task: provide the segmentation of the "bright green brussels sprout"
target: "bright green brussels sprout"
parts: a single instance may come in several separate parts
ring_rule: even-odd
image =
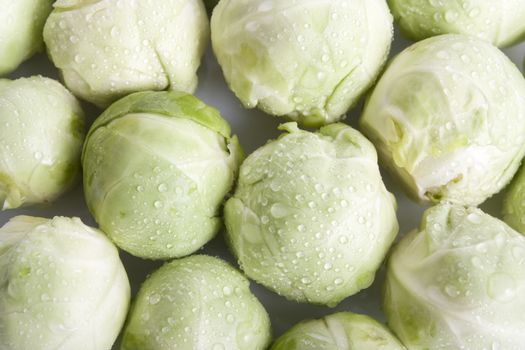
[[[404,35],[413,40],[420,40],[436,35],[454,33],[474,36],[492,43],[497,46],[508,46],[522,40],[525,35],[525,0],[500,0],[496,1],[478,0],[465,1],[461,0],[387,0],[396,20],[399,24]]]
[[[375,80],[388,55],[393,34],[393,20],[385,0],[221,0],[215,9],[211,20],[213,48],[229,86],[247,108],[258,107],[269,114],[286,117],[308,126],[319,126],[340,120],[347,110],[352,107]]]
[[[130,297],[130,289],[128,279],[117,250],[104,234],[83,224],[78,218],[57,217],[50,219],[25,216],[16,216],[0,229],[0,349],[11,350],[38,350],[61,349],[90,350],[110,349],[118,335],[125,319]]]
[[[193,92],[197,84],[196,72],[200,64],[201,57],[207,45],[209,34],[209,26],[206,11],[201,0],[111,0],[103,1],[57,0],[54,4],[54,8],[44,28],[44,37],[51,59],[61,72],[66,85],[76,95],[102,107],[130,93],[138,91],[170,89]]]
[[[525,152],[525,80],[515,65],[500,51],[490,44],[471,37],[460,35],[443,35],[424,40],[406,49],[393,60],[376,86],[365,106],[361,121],[363,131],[377,147],[385,166],[389,167],[405,186],[409,194],[417,200],[437,202],[443,200],[466,205],[477,205],[503,188],[514,175]]]
[[[24,61],[43,48],[42,30],[47,17],[51,11],[53,0],[0,0],[0,75],[8,73],[14,70]]]
[[[371,143],[357,131],[343,124],[333,124],[322,128],[316,133],[299,130],[295,123],[288,123],[279,127],[287,132],[277,140],[267,144],[248,157],[241,167],[236,194],[225,204],[225,217],[229,243],[243,270],[249,277],[291,300],[334,306],[343,299],[370,285],[378,268],[397,233],[398,227],[395,211],[395,199],[385,188],[378,169],[376,152]]]
[[[341,350],[345,349],[352,350],[401,350],[405,349],[399,341],[382,325],[370,317],[349,312],[342,312],[326,316],[321,319],[304,321],[294,326],[278,339],[276,341],[271,348],[271,350]]]
[[[387,265],[384,307],[391,328],[409,349],[471,350],[492,349],[520,350],[525,342],[525,292],[525,238],[501,221],[484,213],[480,209],[444,204],[426,210],[420,229],[409,234],[394,249]]]
[[[4,79],[0,81],[0,208],[11,209],[25,205],[51,202],[74,184],[80,172],[80,156],[84,135],[84,122],[83,113],[76,99],[59,82],[39,76],[29,78],[23,78],[13,81]]]
[[[269,344],[271,337],[270,320],[264,308],[249,289],[249,281],[240,273],[228,264],[220,259],[202,255],[196,255],[167,263],[152,275],[143,283],[132,308],[123,334],[122,350],[161,350],[184,349],[235,350],[265,350]]]
[[[217,111],[191,95],[180,92],[140,92],[128,96],[116,102],[97,119],[88,133],[83,154],[84,188],[87,204],[100,227],[118,246],[136,256],[153,259],[164,259],[191,254],[211,239],[220,228],[219,210],[222,202],[232,186],[242,157],[242,151],[236,137],[230,137],[230,127]]]

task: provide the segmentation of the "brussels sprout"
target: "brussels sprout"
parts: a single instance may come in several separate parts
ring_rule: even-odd
[[[0,208],[11,209],[25,205],[51,202],[74,184],[80,172],[80,156],[84,135],[84,122],[83,113],[77,101],[60,83],[44,77],[37,76],[29,78],[22,78],[15,81],[0,79],[0,152]]]
[[[387,0],[396,20],[399,24],[404,35],[413,40],[420,40],[436,35],[453,33],[469,35],[488,41],[497,46],[506,46],[511,45],[523,39],[525,34],[525,2],[521,0],[502,0],[498,1],[476,0],[465,1],[461,0],[431,0],[427,1],[417,0]]]
[[[86,1],[74,0],[57,0],[54,4],[54,8],[44,28],[44,37],[51,59],[63,75],[65,83],[77,96],[103,107],[130,93],[138,91],[170,89],[193,92],[197,84],[197,70],[209,36],[209,26],[206,12],[202,0],[165,0],[161,1],[141,0],[135,1],[129,0]]]
[[[130,299],[130,288],[126,273],[119,257],[117,249],[101,232],[85,225],[77,218],[56,217],[51,219],[22,216],[16,216],[0,229],[0,349],[23,350],[73,349],[78,350],[91,350],[110,349],[124,322]]]
[[[387,58],[393,34],[393,19],[384,0],[221,0],[215,9],[211,20],[213,48],[229,86],[247,108],[258,107],[269,114],[286,117],[308,126],[319,126],[340,120],[346,112],[373,83]]]
[[[51,11],[53,0],[0,0],[0,75],[8,73],[14,70],[24,61],[43,48],[42,30],[47,17]]]
[[[426,211],[419,232],[415,231],[406,236],[394,249],[387,266],[384,307],[391,328],[409,349],[477,350],[482,349],[520,350],[525,342],[525,317],[525,246],[525,238],[501,221],[484,213],[479,209],[443,204]]]
[[[219,209],[224,198],[232,186],[243,153],[236,137],[230,137],[230,127],[217,111],[190,95],[180,92],[140,92],[128,96],[115,103],[98,118],[89,131],[83,152],[84,188],[87,205],[101,228],[118,246],[136,256],[153,259],[164,259],[188,255],[200,248],[215,235],[221,224]]]
[[[389,167],[405,186],[409,194],[418,200],[437,202],[443,200],[466,205],[477,205],[504,187],[514,175],[525,152],[525,81],[517,68],[504,54],[490,44],[471,37],[459,35],[444,35],[424,40],[406,49],[393,60],[375,88],[367,102],[360,122],[364,133],[375,143],[385,166]]]
[[[183,349],[238,350],[262,350],[267,348],[271,338],[271,333],[269,317],[264,308],[250,291],[248,279],[221,259],[200,255],[195,255],[168,263],[152,274],[143,284],[133,306],[123,335],[122,350],[160,350]]]
[[[274,343],[270,350],[340,350],[345,349],[368,350],[401,350],[405,349],[393,335],[382,325],[368,316],[355,314],[348,312],[341,312],[324,317],[323,319],[304,321],[291,328]]]
[[[295,123],[286,123],[279,128],[288,132],[277,140],[267,144],[248,157],[241,167],[236,193],[225,205],[226,226],[231,247],[245,273],[251,278],[291,300],[334,306],[343,299],[370,285],[378,268],[397,233],[398,227],[395,212],[395,199],[385,188],[378,169],[376,152],[371,143],[355,130],[343,124],[334,124],[324,127],[317,133],[299,130]]]

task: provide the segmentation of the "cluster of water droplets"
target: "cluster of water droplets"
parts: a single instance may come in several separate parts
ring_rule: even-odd
[[[366,286],[372,281],[380,253],[388,247],[395,224],[392,202],[381,181],[375,161],[363,159],[361,155],[356,154],[352,157],[336,158],[334,141],[309,132],[298,132],[284,136],[260,149],[242,164],[238,189],[233,200],[239,205],[239,214],[227,213],[227,221],[242,220],[240,232],[229,232],[235,245],[236,240],[242,249],[238,250],[240,264],[249,276],[281,294],[294,299],[327,302],[334,294],[338,297],[353,293]],[[246,219],[234,217],[247,210],[254,214]]]
[[[103,234],[84,226],[79,219],[55,218],[48,221],[44,219],[36,219],[32,222],[20,223],[26,225],[26,230],[17,232],[17,239],[5,248],[11,253],[6,260],[6,290],[0,306],[3,314],[0,318],[3,325],[16,325],[19,337],[12,337],[17,343],[5,344],[0,338],[0,344],[12,348],[31,348],[35,341],[45,347],[54,347],[65,342],[74,342],[79,333],[86,334],[86,328],[91,329],[91,325],[97,314],[105,312],[98,307],[105,307],[107,300],[114,307],[112,323],[119,322],[116,318],[119,313],[122,317],[127,307],[125,300],[126,290],[122,289],[115,294],[114,288],[121,288],[124,278],[127,285],[127,279],[116,249]],[[117,294],[124,301],[116,303],[110,299]],[[19,221],[30,220],[20,217],[14,219]],[[109,334],[110,338],[117,335]],[[100,339],[107,337],[103,335]]]
[[[261,348],[265,343],[268,332],[269,322],[265,311],[249,290],[248,281],[239,273],[222,261],[207,256],[193,256],[166,265],[149,277],[139,293],[136,307],[130,318],[130,322],[125,332],[124,341],[125,346],[127,336],[142,338],[165,347],[193,346],[217,350],[252,348]]]
[[[473,38],[455,35],[437,37],[417,43],[398,56],[392,63],[379,82],[370,99],[362,119],[367,134],[377,140],[376,145],[383,145],[390,162],[395,162],[401,178],[412,177],[409,185],[417,195],[424,197],[427,192],[456,202],[477,205],[506,185],[514,172],[507,170],[518,167],[517,161],[525,151],[525,125],[525,104],[520,94],[525,94],[525,84],[520,72],[504,54],[489,44]],[[389,122],[395,126],[395,132],[383,126]],[[416,99],[413,94],[413,87],[417,87]],[[400,90],[392,86],[406,86]]]
[[[417,295],[420,300],[417,307],[427,310],[445,322],[463,328],[466,335],[460,340],[466,344],[495,344],[493,348],[506,348],[511,343],[514,347],[519,337],[506,338],[501,332],[516,329],[516,335],[524,324],[515,317],[518,308],[518,319],[525,308],[525,301],[521,295],[524,287],[525,243],[523,236],[500,221],[476,209],[445,205],[430,209],[427,213],[422,232],[413,235],[394,252],[391,259],[387,279],[391,291],[388,295],[397,297],[387,302],[402,313],[403,306],[396,305],[402,297],[407,299],[401,303],[411,303],[409,295]],[[449,333],[443,329],[437,329],[435,333],[445,336]],[[476,324],[484,324],[483,332],[476,329]],[[409,245],[412,253],[408,255],[405,250]]]
[[[53,12],[46,26],[45,37],[53,62],[63,73],[69,88],[91,101],[101,104],[105,104],[129,92],[145,90],[163,90],[169,87],[175,86],[184,91],[193,89],[196,84],[196,71],[200,63],[200,57],[204,49],[208,26],[205,13],[197,2],[182,2],[173,0],[160,3],[152,1],[113,0],[108,3],[100,2],[64,11]]]
[[[324,3],[316,1],[288,1],[283,3],[271,0],[239,5],[247,7],[242,11],[250,15],[231,17],[241,11],[219,9],[214,15],[214,21],[218,23],[228,21],[228,26],[213,27],[214,47],[220,63],[234,61],[235,71],[230,69],[231,63],[223,66],[227,80],[246,106],[252,107],[259,106],[274,115],[287,115],[295,120],[334,121],[341,117],[368,86],[386,58],[392,33],[392,25],[386,7],[377,9],[375,4],[369,5],[364,1],[341,1],[337,3]],[[232,26],[242,26],[242,31],[228,30]],[[370,11],[374,11],[373,26],[370,22]],[[376,35],[370,35],[371,27],[377,31]],[[305,57],[314,57],[314,60],[305,61]],[[245,57],[251,57],[254,61],[246,61]],[[234,40],[231,35],[239,35]],[[250,86],[249,91],[245,91],[246,86]],[[259,67],[266,67],[263,72]]]
[[[216,132],[190,120],[153,114],[129,114],[112,121],[109,125],[96,128],[88,138],[84,160],[84,173],[86,180],[86,197],[97,221],[108,235],[122,248],[136,255],[144,257],[166,258],[187,255],[204,245],[217,231],[219,226],[218,211],[225,195],[232,185],[237,164],[233,164],[226,144],[227,140]],[[141,130],[141,135],[135,135],[136,130]],[[104,195],[98,196],[102,188]],[[114,153],[119,155],[115,160]]]
[[[475,36],[479,38],[499,44],[508,40],[506,30],[506,23],[500,23],[505,20],[513,23],[510,19],[503,16],[501,7],[498,3],[473,0],[448,1],[440,0],[423,0],[416,5],[412,4],[405,0],[394,0],[392,8],[395,15],[403,18],[401,24],[404,30],[412,37],[420,39],[431,36],[450,33],[457,33]]]
[[[8,198],[8,207],[15,207],[24,203],[40,203],[52,200],[64,191],[73,181],[79,170],[78,163],[83,140],[83,115],[78,104],[65,88],[55,81],[41,77],[32,77],[10,81],[6,80],[0,87],[0,152],[4,160],[0,163],[0,180],[12,195],[21,198]]]

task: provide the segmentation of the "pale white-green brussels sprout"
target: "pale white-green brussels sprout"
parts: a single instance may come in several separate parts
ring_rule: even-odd
[[[525,292],[525,238],[501,221],[477,209],[448,204],[443,204],[426,210],[420,229],[409,233],[394,249],[387,265],[384,300],[384,307],[390,327],[409,349],[473,350],[490,349],[521,350],[525,341]]]
[[[280,127],[285,133],[280,138],[265,145],[248,157],[242,165],[235,194],[225,204],[225,219],[229,243],[241,266],[247,276],[291,300],[334,306],[343,299],[370,285],[398,230],[395,209],[395,199],[385,188],[378,169],[376,152],[372,144],[357,131],[343,124],[338,123],[323,127],[316,133],[300,130],[295,123],[287,123]]]
[[[43,49],[43,44],[42,31],[47,17],[51,11],[53,0],[0,0],[0,75],[8,73],[14,70],[24,61],[37,52]]]
[[[217,111],[191,95],[180,92],[140,92],[128,96],[116,102],[95,121],[88,134],[83,153],[84,191],[88,207],[103,231],[121,248],[136,256],[152,259],[166,259],[188,255],[200,248],[214,236],[221,226],[220,208],[225,196],[231,190],[242,156],[242,151],[236,137],[230,135],[230,127]]]
[[[294,326],[275,341],[270,350],[340,350],[344,349],[367,350],[404,350],[403,345],[392,335],[388,329],[370,317],[349,312],[342,312],[326,316],[321,319],[304,321]]]
[[[462,35],[443,35],[421,41],[406,49],[391,62],[366,103],[360,122],[363,131],[376,146],[385,166],[390,168],[412,197],[420,201],[438,202],[444,200],[463,205],[477,205],[503,188],[514,175],[525,152],[525,80],[515,65],[500,51],[489,43]]]
[[[110,349],[122,327],[127,313],[130,297],[130,289],[128,279],[117,250],[102,232],[86,226],[77,218],[56,217],[51,219],[23,216],[16,216],[0,229],[0,349],[11,350],[38,350],[61,349],[90,350]]]
[[[5,79],[0,79],[0,209],[11,209],[26,205],[48,203],[55,199],[75,183],[80,173],[80,157],[84,134],[84,117],[78,101],[59,82],[39,76],[29,78],[23,78],[13,81]]]
[[[350,107],[356,104],[361,95],[373,84],[388,55],[393,34],[393,20],[385,0],[221,0],[214,10],[211,22],[213,48],[229,86],[247,109],[257,107],[270,114],[285,117],[308,126],[319,126],[340,120]]]
[[[419,40],[442,34],[463,34],[473,36],[483,40],[488,41],[499,47],[512,45],[523,39],[525,35],[525,0],[500,0],[496,1],[478,0],[465,1],[461,0],[388,0],[390,8],[404,35],[413,40]]]
[[[66,85],[75,95],[103,107],[120,98],[133,92],[151,90],[179,90],[192,93],[197,85],[197,70],[209,38],[209,24],[205,8],[201,0],[107,0],[103,1],[57,0],[54,4],[54,8],[44,28],[44,38],[50,56],[56,67],[60,70]]]
[[[121,350],[161,350],[184,349],[235,350],[265,350],[271,339],[271,330],[269,317],[264,308],[249,289],[249,281],[238,271],[220,259],[202,255],[196,255],[167,263],[148,278],[140,289],[129,316],[123,335]]]

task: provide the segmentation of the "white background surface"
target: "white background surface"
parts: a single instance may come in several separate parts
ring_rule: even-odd
[[[268,140],[278,135],[277,127],[283,120],[267,115],[257,110],[244,110],[225,83],[221,71],[209,46],[199,71],[199,85],[196,95],[207,103],[220,110],[224,118],[230,122],[233,133],[238,135],[241,143],[247,155],[261,146]],[[384,322],[384,317],[381,311],[381,290],[383,282],[383,274],[380,270],[372,287],[345,300],[335,308],[330,308],[290,302],[265,288],[252,282],[252,289],[270,314],[274,335],[278,336],[300,320],[318,317],[339,311],[347,310],[370,315]],[[86,225],[97,226],[88,211],[83,198],[81,182],[49,207],[34,207],[0,212],[0,226],[7,222],[10,218],[21,214],[45,217],[62,216],[79,216]],[[385,185],[396,196],[398,203],[398,218],[400,225],[400,236],[418,226],[424,207],[408,199],[392,179],[382,170]],[[122,252],[121,256],[129,276],[133,295],[135,294],[146,276],[160,266],[162,262],[145,261]],[[38,74],[57,79],[59,74],[45,54],[39,54],[23,64],[18,70],[11,74],[7,78],[25,77]],[[221,231],[216,238],[210,242],[201,250],[197,252],[221,257],[235,264],[233,256],[228,251],[224,242],[223,234]],[[503,50],[522,71],[522,58],[525,54],[525,43]],[[500,216],[501,195],[497,195],[481,207],[495,216]],[[102,111],[89,104],[83,103],[88,127]],[[397,29],[392,49],[391,57],[410,44],[399,36]],[[362,102],[347,115],[346,123],[355,127],[362,108]]]

